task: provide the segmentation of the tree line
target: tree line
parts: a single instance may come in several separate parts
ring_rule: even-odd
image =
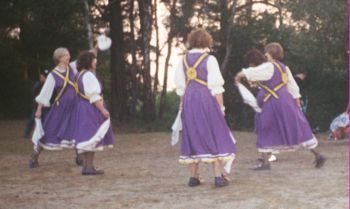
[[[346,95],[346,48],[345,44],[346,24],[346,4],[341,0],[327,1],[311,0],[307,1],[299,0],[294,1],[280,0],[107,0],[29,0],[25,1],[15,0],[5,0],[0,2],[0,55],[2,62],[0,68],[1,84],[1,118],[16,118],[26,116],[31,102],[30,88],[40,68],[52,68],[53,64],[51,56],[54,49],[59,46],[67,46],[75,57],[79,51],[91,47],[93,36],[97,36],[103,28],[112,39],[112,46],[109,53],[101,55],[102,74],[105,88],[105,93],[111,108],[112,117],[120,121],[128,121],[137,118],[146,122],[165,119],[169,109],[174,109],[173,99],[169,98],[167,78],[170,72],[171,56],[175,47],[184,45],[188,33],[195,27],[204,27],[213,35],[214,41],[212,52],[218,59],[226,82],[225,103],[227,111],[227,120],[237,129],[251,129],[253,125],[253,112],[243,104],[233,83],[232,78],[245,64],[242,59],[245,53],[252,48],[262,49],[265,44],[272,41],[280,42],[284,46],[286,55],[285,62],[294,73],[305,71],[308,75],[306,93],[309,99],[309,118],[315,123],[325,129],[332,118],[345,109],[347,100]],[[167,32],[165,42],[160,42],[160,30],[163,26]],[[166,19],[159,16],[160,8],[165,8]],[[150,69],[153,62],[156,69]],[[159,61],[164,56],[164,62]]]

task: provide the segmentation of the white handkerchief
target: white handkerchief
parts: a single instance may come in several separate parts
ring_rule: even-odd
[[[237,86],[241,95],[243,99],[243,102],[247,104],[252,107],[255,111],[260,113],[262,111],[260,107],[258,106],[257,101],[255,97],[243,84],[239,83]]]
[[[172,126],[172,130],[171,145],[173,146],[177,144],[179,140],[180,136],[180,132],[182,129],[181,112],[183,111],[179,110],[178,114]]]
[[[42,125],[41,119],[35,118],[35,127],[32,138],[32,141],[34,145],[34,150],[36,150],[36,152],[39,145],[39,141],[44,135],[44,131]]]
[[[97,37],[97,43],[100,50],[103,51],[108,50],[111,46],[112,42],[111,39],[104,34],[103,34]]]

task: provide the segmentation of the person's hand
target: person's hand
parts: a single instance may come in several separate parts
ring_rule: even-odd
[[[183,102],[180,102],[179,105],[179,111],[181,111],[183,107]]]
[[[240,72],[237,74],[236,75],[234,79],[236,85],[238,85],[240,82],[243,76],[243,74],[244,73]]]
[[[40,119],[42,115],[42,111],[39,109],[38,108],[35,114],[35,117]]]
[[[234,79],[235,84],[238,85],[240,82],[240,78],[237,74]]]
[[[301,110],[302,105],[301,107],[301,101],[298,97],[296,100],[297,107],[298,106]]]
[[[94,47],[94,48],[97,52],[100,51],[98,44],[96,43]]]
[[[88,51],[92,53],[97,57],[99,49],[97,43],[94,48],[93,48]]]
[[[105,109],[102,111],[102,115],[106,118],[109,118],[110,117],[110,113]]]
[[[225,106],[222,106],[221,109],[222,112],[225,117]]]

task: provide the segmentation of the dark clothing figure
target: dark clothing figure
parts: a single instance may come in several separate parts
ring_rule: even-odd
[[[49,72],[49,70],[42,70],[44,71],[40,71],[40,76],[39,81],[36,82],[33,87],[32,92],[33,100],[32,107],[32,111],[29,118],[25,129],[25,133],[24,134],[25,138],[30,138],[30,136],[34,128],[35,124],[35,113],[37,108],[37,104],[35,100],[35,98],[40,92],[44,84],[44,81],[46,81],[41,79],[45,79]],[[46,113],[48,112],[49,108],[43,108],[42,117],[42,121],[46,120],[45,119]]]

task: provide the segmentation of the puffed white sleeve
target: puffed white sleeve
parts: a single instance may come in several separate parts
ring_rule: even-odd
[[[288,77],[288,81],[287,86],[289,92],[293,97],[294,99],[301,98],[300,89],[295,80],[289,68],[290,67],[286,67],[286,72]]]
[[[183,67],[183,58],[181,58],[178,62],[175,72],[174,78],[174,82],[176,87],[176,91],[177,95],[182,96],[184,95],[186,87],[186,79]]]
[[[214,97],[215,95],[223,93],[225,90],[223,86],[224,84],[224,80],[221,73],[219,65],[217,59],[213,56],[210,55],[208,59],[207,66],[208,71],[207,78],[208,87],[211,92],[211,93]]]
[[[78,73],[77,66],[77,60],[74,61],[69,64],[72,69],[75,75],[76,74]]]
[[[273,75],[274,71],[274,67],[272,63],[271,62],[267,62],[255,67],[251,67],[243,69],[242,70],[248,81],[266,81],[271,79]]]
[[[55,86],[55,80],[52,74],[50,73],[47,77],[45,82],[39,94],[35,99],[35,101],[39,104],[44,105],[42,106],[49,107],[50,105],[50,100],[52,96]]]
[[[88,72],[84,74],[82,79],[84,91],[86,96],[87,96],[90,98],[89,100],[91,104],[96,102],[102,99],[101,94],[101,89],[100,84],[96,77],[93,73],[89,72]]]

